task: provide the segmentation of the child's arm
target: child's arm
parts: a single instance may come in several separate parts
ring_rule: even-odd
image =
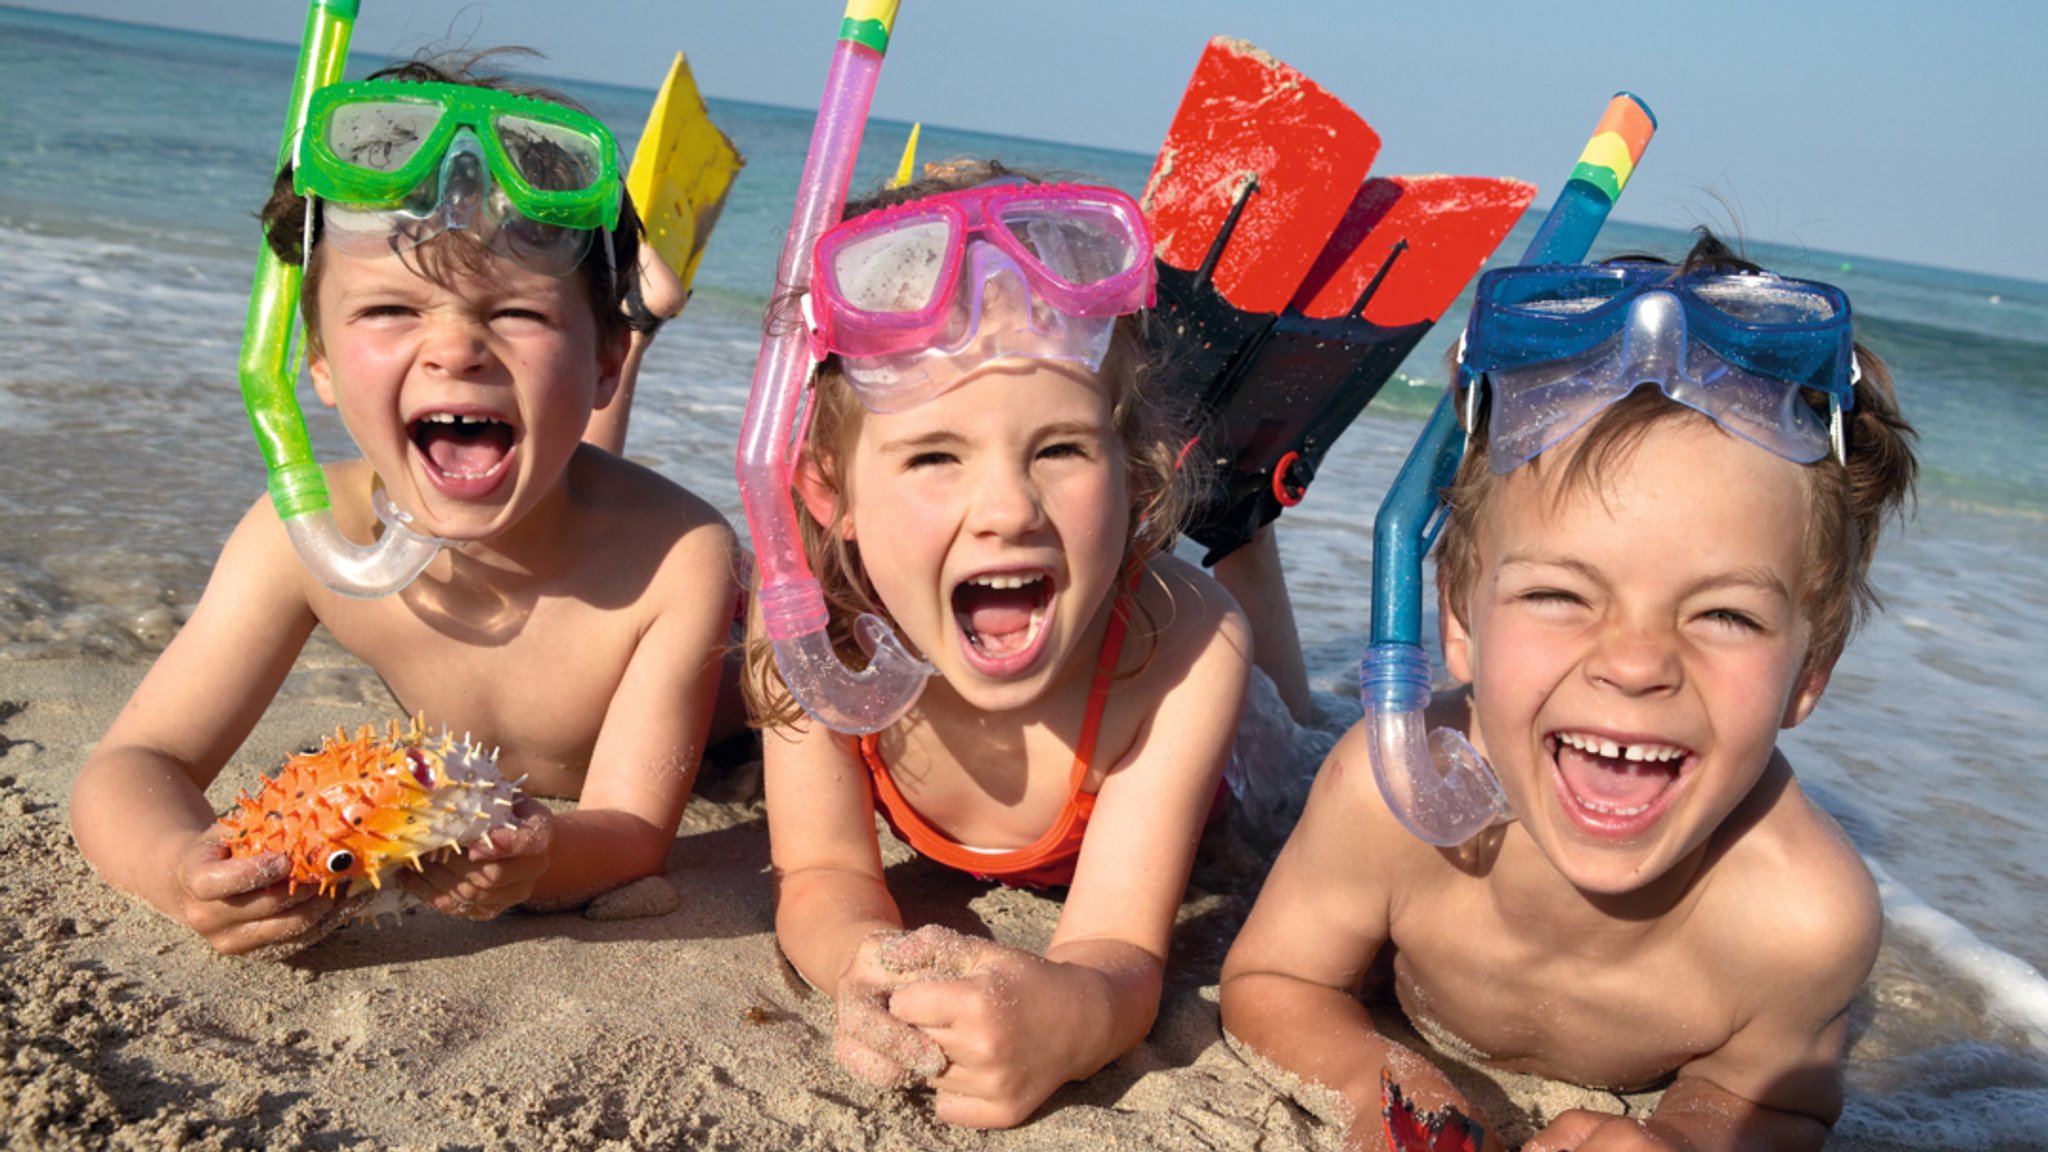
[[[1172,560],[1154,568],[1172,586],[1153,618],[1172,622],[1144,674],[1124,691],[1161,693],[1150,717],[1102,785],[1056,931],[1044,955],[958,937],[941,942],[930,929],[888,947],[890,966],[907,972],[919,968],[918,950],[938,952],[930,969],[939,979],[904,986],[891,999],[891,1013],[936,1039],[950,1063],[931,1083],[939,1119],[981,1128],[1019,1124],[1064,1083],[1090,1075],[1139,1044],[1155,1020],[1171,933],[1241,707],[1251,660],[1245,620],[1221,589]],[[1152,642],[1133,629],[1132,645]]]
[[[685,533],[645,594],[661,609],[638,642],[607,708],[576,809],[552,817],[537,803],[519,812],[521,826],[495,834],[460,857],[404,880],[444,913],[485,918],[520,903],[541,911],[577,906],[602,893],[664,870],[706,746],[737,586],[734,571],[735,539],[724,521],[709,517]]]
[[[1235,1044],[1250,1050],[1300,1081],[1289,1091],[1325,1120],[1350,1125],[1346,1147],[1380,1147],[1381,1073],[1389,1068],[1409,1101],[1421,1109],[1456,1108],[1469,1117],[1474,1113],[1464,1098],[1430,1063],[1380,1035],[1358,996],[1368,971],[1391,937],[1390,914],[1406,875],[1405,849],[1419,845],[1393,818],[1376,792],[1362,726],[1354,726],[1330,753],[1315,780],[1303,815],[1277,859],[1223,966],[1220,993],[1223,1028]]]
[[[624,455],[639,371],[660,324],[680,314],[688,299],[679,278],[662,260],[652,245],[644,242],[639,246],[640,272],[639,297],[641,313],[631,331],[617,389],[608,404],[592,413],[583,440],[615,455]]]
[[[153,666],[81,770],[71,796],[71,827],[84,855],[105,879],[193,929],[222,953],[241,953],[288,940],[315,927],[335,905],[304,886],[295,896],[286,889],[284,858],[275,854],[233,861],[208,834],[217,818],[203,792],[246,737],[278,690],[316,621],[305,599],[299,562],[266,498],[246,514],[226,543],[196,610]]]
[[[835,1056],[851,1073],[876,1084],[907,1086],[936,1071],[944,1061],[935,1043],[888,1013],[889,994],[900,981],[886,968],[878,951],[902,930],[901,915],[884,882],[870,783],[847,738],[809,720],[802,729],[769,729],[764,735],[764,777],[772,858],[778,881],[775,933],[785,956],[813,987],[833,998],[839,1009]]]

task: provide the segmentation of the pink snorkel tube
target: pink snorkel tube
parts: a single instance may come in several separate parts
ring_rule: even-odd
[[[833,648],[822,590],[804,555],[791,486],[796,452],[797,417],[814,364],[801,324],[775,318],[772,304],[741,433],[736,474],[760,576],[756,604],[785,685],[809,714],[833,730],[860,735],[888,727],[911,707],[934,669],[905,650],[886,621],[863,613],[855,623],[856,637],[873,652],[869,667],[857,673],[844,665]],[[778,269],[778,291],[802,291],[807,287],[810,256],[821,234],[840,221],[865,120],[899,0],[850,0],[843,20]]]

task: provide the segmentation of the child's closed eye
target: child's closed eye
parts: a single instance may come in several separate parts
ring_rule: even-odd
[[[1764,621],[1749,612],[1730,608],[1714,608],[1701,613],[1701,618],[1714,625],[1740,632],[1766,632],[1768,628]]]
[[[1073,459],[1084,460],[1093,458],[1093,453],[1089,445],[1079,441],[1057,441],[1041,447],[1038,452],[1039,459]]]
[[[1576,593],[1557,588],[1541,587],[1522,591],[1514,597],[1520,602],[1539,607],[1570,607],[1584,604],[1585,600]]]
[[[520,307],[505,307],[493,312],[493,319],[521,323],[552,324],[552,316],[548,313],[537,309]]]

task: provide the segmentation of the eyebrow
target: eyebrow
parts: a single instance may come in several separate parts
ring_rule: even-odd
[[[1794,598],[1790,589],[1765,568],[1740,569],[1714,574],[1687,587],[1684,594],[1691,595],[1726,589],[1750,589],[1790,603]],[[1576,574],[1589,581],[1604,585],[1606,581],[1598,569],[1578,559],[1524,552],[1511,554],[1503,558],[1499,566],[1502,571],[1514,568],[1561,568]]]
[[[953,430],[941,428],[913,435],[885,440],[877,446],[879,451],[885,454],[914,454],[938,448],[952,447],[964,442],[965,437]]]
[[[877,447],[878,451],[888,454],[913,454],[936,449],[953,448],[968,442],[968,436],[949,428],[939,428],[906,436],[884,440]],[[1074,420],[1046,424],[1035,430],[1034,437],[1039,440],[1074,438],[1107,441],[1115,439],[1113,430],[1104,429],[1092,421]]]

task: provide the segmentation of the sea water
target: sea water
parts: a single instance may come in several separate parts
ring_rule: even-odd
[[[1856,302],[1859,337],[1892,364],[1904,410],[1919,429],[1923,469],[1917,512],[1875,558],[1887,609],[1850,646],[1817,713],[1783,741],[1807,788],[1839,820],[1881,880],[1888,946],[1858,1011],[1849,1105],[1838,1131],[1923,1147],[1988,1148],[2031,1144],[2048,1122],[2048,787],[2041,750],[2048,724],[2048,464],[2048,285],[1751,242],[1750,251],[1775,270],[1837,282]],[[293,62],[291,48],[0,9],[0,598],[0,659],[87,655],[146,662],[192,608],[225,534],[263,489],[262,465],[238,397],[235,362],[259,234],[252,215],[267,194]],[[703,263],[689,312],[663,330],[642,376],[629,453],[741,519],[730,468],[776,261],[810,129],[810,111],[711,100],[713,116],[748,158]],[[1280,521],[1289,581],[1320,703],[1333,716],[1355,715],[1355,667],[1369,628],[1370,516],[1443,384],[1441,365],[1462,300],[1329,456],[1307,501]],[[1087,173],[1137,193],[1149,172],[1149,157],[925,127],[921,156],[990,155],[1033,169]],[[648,88],[566,85],[633,145],[653,96]],[[1691,220],[1670,229],[1611,223],[1595,252],[1683,253]],[[870,187],[893,168],[909,125],[871,125],[856,186]],[[340,424],[302,389],[316,450],[324,461],[351,454]],[[1532,217],[1500,249],[1507,260],[1526,245]]]

